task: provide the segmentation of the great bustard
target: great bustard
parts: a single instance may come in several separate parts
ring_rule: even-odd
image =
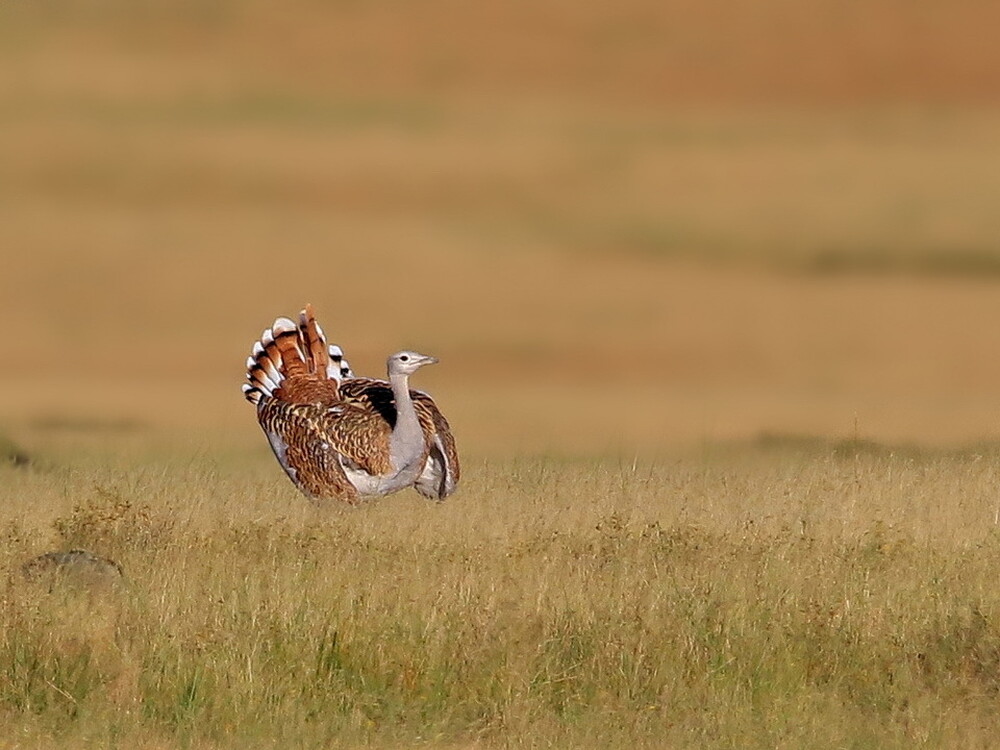
[[[459,459],[449,425],[429,394],[409,389],[408,378],[420,367],[437,362],[435,358],[405,350],[392,355],[387,360],[388,380],[355,377],[339,346],[329,345],[314,316],[311,304],[300,312],[298,324],[287,318],[278,317],[255,344],[247,361],[247,383],[242,386],[246,398],[257,406],[257,417],[280,464],[295,485],[308,496],[317,500],[334,499],[353,503],[363,498],[387,495],[410,486],[431,499],[443,499],[455,491],[460,475]]]

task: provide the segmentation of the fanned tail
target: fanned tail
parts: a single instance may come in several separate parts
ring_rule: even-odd
[[[278,317],[269,329],[264,330],[259,340],[254,343],[247,361],[247,382],[241,388],[248,401],[255,404],[269,398],[278,398],[294,402],[321,402],[337,399],[339,381],[354,376],[339,346],[328,345],[322,330],[316,321],[311,303],[300,312],[298,324],[285,317]]]
[[[342,349],[336,345],[328,345],[324,332],[316,320],[311,303],[306,305],[300,313],[299,329],[303,340],[307,342],[310,350],[314,373],[319,374],[325,372],[327,377],[339,382],[346,378],[353,378],[354,376],[349,364],[344,357]]]

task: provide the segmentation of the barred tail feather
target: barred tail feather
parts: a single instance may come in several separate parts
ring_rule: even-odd
[[[348,362],[344,356],[341,347],[334,345],[329,345],[329,363],[327,369],[327,376],[338,381],[355,377]]]
[[[336,391],[336,385],[345,378],[354,376],[339,346],[328,345],[324,333],[315,319],[312,306],[308,304],[300,313],[298,324],[285,317],[278,317],[269,329],[264,330],[259,340],[254,342],[251,353],[247,360],[247,382],[241,388],[248,401],[257,405],[264,399],[283,395],[278,393],[283,387],[292,392],[283,394],[295,401],[297,392],[311,400],[317,393],[326,394]]]
[[[306,304],[305,308],[300,312],[298,328],[299,339],[307,349],[309,370],[311,374],[326,374],[329,362],[329,354],[324,334],[316,321],[313,309],[311,304]]]

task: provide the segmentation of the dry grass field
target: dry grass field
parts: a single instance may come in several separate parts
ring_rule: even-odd
[[[995,569],[999,549],[998,454],[892,456],[859,444],[832,446],[786,443],[659,464],[542,460],[472,463],[462,495],[438,507],[405,495],[359,510],[312,510],[276,472],[255,466],[242,475],[210,460],[115,465],[106,461],[63,467],[3,470],[5,493],[1,562],[10,572],[1,588],[0,707],[4,747],[741,747],[989,747],[1000,729],[995,708],[1000,681],[1000,631]],[[27,581],[16,568],[41,549],[96,549],[123,565],[125,582]]]
[[[995,42],[1000,6],[986,0],[760,3],[551,0],[479,4],[447,0],[322,3],[0,0],[0,317],[6,331],[0,396],[0,748],[447,747],[992,747],[1000,730],[1000,597],[996,592],[1000,463],[1000,53]],[[244,358],[260,329],[309,300],[359,373],[379,374],[387,353],[412,346],[442,359],[416,378],[452,420],[466,464],[463,488],[442,506],[405,493],[359,509],[313,508],[285,481],[239,392]],[[80,547],[120,562],[125,577],[24,577],[20,566],[37,554]]]

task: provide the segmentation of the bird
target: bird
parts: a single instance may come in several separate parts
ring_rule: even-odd
[[[460,477],[459,458],[450,425],[429,394],[409,388],[408,379],[421,368],[438,362],[437,358],[404,349],[387,357],[387,380],[355,376],[340,346],[329,344],[310,303],[300,311],[298,322],[279,316],[252,346],[242,390],[246,399],[256,406],[257,418],[280,465],[296,487],[314,502],[341,501],[352,505],[371,498],[384,496],[411,487],[429,499],[443,500],[456,490]]]

